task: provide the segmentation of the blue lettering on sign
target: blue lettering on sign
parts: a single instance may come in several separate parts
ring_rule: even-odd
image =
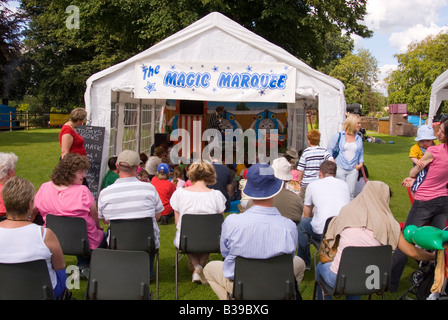
[[[143,80],[147,80],[145,79],[153,76],[159,73],[160,69],[160,65],[158,65],[154,68],[151,66],[142,66],[143,78]]]
[[[209,73],[198,73],[190,72],[190,73],[171,71],[167,71],[163,81],[163,85],[166,86],[188,88],[197,87],[195,88],[201,87],[205,88],[209,87],[211,77]]]
[[[219,76],[217,84],[218,88],[239,89],[255,89],[257,90],[262,89],[283,90],[286,88],[287,74],[270,74],[264,73],[260,74],[256,73],[251,74],[247,73],[228,73],[222,72]]]

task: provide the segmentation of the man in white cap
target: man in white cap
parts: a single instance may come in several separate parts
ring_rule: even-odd
[[[283,181],[275,177],[273,168],[266,164],[256,163],[247,170],[247,182],[242,192],[253,200],[254,205],[242,213],[229,215],[222,224],[222,228],[220,246],[224,261],[212,261],[205,266],[203,272],[207,281],[220,300],[226,300],[233,290],[233,281],[236,256],[255,259],[266,259],[284,254],[290,254],[293,260],[294,272],[298,288],[303,278],[305,270],[305,264],[303,260],[295,255],[297,240],[297,227],[290,219],[283,217],[273,205],[273,197],[283,189]]]
[[[118,156],[116,163],[119,169],[119,178],[111,185],[101,191],[98,200],[98,214],[99,218],[106,222],[119,219],[137,219],[141,218],[152,217],[154,228],[156,250],[160,245],[159,239],[160,231],[157,222],[164,208],[159,196],[155,188],[152,184],[140,181],[137,177],[137,170],[141,160],[137,152],[130,150],[124,150]],[[155,254],[151,254],[151,274],[153,274],[153,265]]]

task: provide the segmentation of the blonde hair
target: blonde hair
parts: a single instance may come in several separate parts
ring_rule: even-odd
[[[210,162],[206,161],[197,160],[192,164],[188,167],[188,177],[191,182],[194,183],[198,181],[203,181],[208,185],[212,185],[216,183],[216,172],[213,166]]]
[[[85,109],[83,108],[75,108],[75,109],[71,111],[70,116],[70,120],[74,122],[76,122],[79,120],[86,120],[87,116],[87,113]]]
[[[30,207],[30,202],[34,199],[35,191],[34,185],[26,179],[14,176],[5,183],[2,190],[2,194],[3,200],[7,213],[7,215],[13,217],[22,216],[29,213]]]
[[[344,131],[350,133],[348,134],[352,134],[355,133],[358,122],[360,122],[360,116],[353,114],[349,114],[347,117],[346,121],[344,123],[343,127]]]

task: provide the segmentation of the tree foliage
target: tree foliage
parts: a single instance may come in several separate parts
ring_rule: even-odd
[[[367,49],[362,49],[355,53],[348,53],[346,56],[339,60],[339,62],[330,73],[330,76],[334,77],[342,81],[345,86],[345,99],[348,104],[353,104],[355,103],[362,104],[364,110],[372,112],[378,111],[385,104],[385,100],[381,93],[375,91],[374,85],[378,80],[378,62]]]
[[[448,32],[442,32],[435,36],[430,36],[420,42],[409,45],[405,53],[396,55],[398,62],[398,68],[391,73],[386,80],[388,87],[389,103],[406,103],[408,107],[408,112],[414,113],[419,112],[428,113],[432,84],[438,76],[448,69],[448,60],[447,56],[448,48]]]
[[[362,37],[370,37],[372,32],[360,23],[366,13],[366,0],[294,0],[277,1],[255,0],[242,1],[232,0],[82,0],[22,0],[21,8],[28,23],[24,33],[26,50],[23,82],[25,90],[24,95],[31,95],[39,98],[47,109],[54,107],[66,109],[82,105],[86,79],[92,74],[129,58],[153,45],[213,11],[220,12],[271,42],[280,46],[311,66],[325,71],[338,59],[354,48],[349,34],[356,34]],[[66,24],[71,15],[65,10],[70,4],[79,8],[79,28],[68,28]]]

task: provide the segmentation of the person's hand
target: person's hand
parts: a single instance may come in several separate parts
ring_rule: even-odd
[[[402,181],[402,186],[407,187],[412,187],[413,184],[415,180],[415,178],[408,177],[406,178]]]

